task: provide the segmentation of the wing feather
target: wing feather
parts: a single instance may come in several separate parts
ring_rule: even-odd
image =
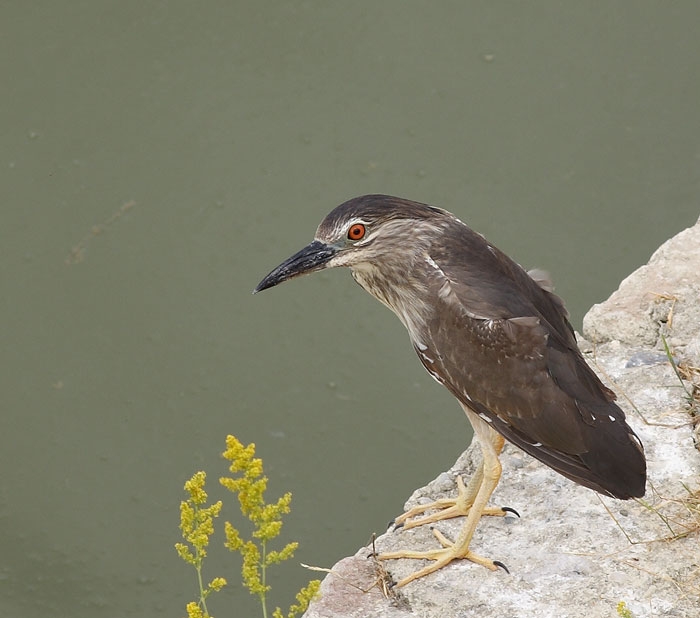
[[[561,300],[498,250],[464,226],[471,233],[481,239],[481,251],[470,252],[462,262],[456,263],[438,250],[432,251],[426,263],[436,265],[428,277],[432,298],[437,299],[435,310],[426,323],[417,352],[426,369],[448,388],[462,403],[489,420],[492,427],[513,443],[572,480],[601,492],[621,498],[643,495],[646,472],[641,443],[626,423],[623,411],[614,403],[615,394],[603,385],[581,355]],[[475,242],[465,242],[463,246],[474,248]]]

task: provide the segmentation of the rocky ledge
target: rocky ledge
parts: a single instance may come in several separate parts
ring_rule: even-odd
[[[422,566],[418,560],[396,560],[378,563],[366,547],[335,565],[323,582],[320,596],[304,615],[308,618],[409,618],[613,617],[626,614],[637,618],[657,616],[700,617],[700,454],[696,448],[700,377],[700,222],[660,246],[648,263],[626,278],[607,301],[593,307],[584,319],[584,338],[579,339],[581,348],[604,382],[614,389],[630,423],[644,443],[648,464],[647,493],[643,500],[618,502],[572,483],[507,443],[502,456],[504,474],[491,502],[515,508],[523,517],[482,518],[471,546],[478,552],[505,563],[511,572],[491,572],[464,560],[455,562],[437,572],[398,589],[391,584]],[[480,455],[473,444],[450,469],[413,494],[405,507],[456,494],[455,476],[469,477]],[[435,549],[437,542],[428,527],[388,532],[375,540],[378,551]],[[449,538],[455,538],[462,519],[435,524]],[[669,362],[666,345],[675,360],[676,368]]]

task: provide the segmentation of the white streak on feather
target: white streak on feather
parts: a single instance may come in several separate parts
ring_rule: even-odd
[[[426,253],[424,256],[426,263],[434,269],[438,277],[442,282],[440,287],[438,290],[438,297],[442,300],[459,304],[459,301],[455,294],[450,281],[446,274],[430,255]]]
[[[439,266],[432,258],[430,255],[426,254],[425,257],[425,261],[436,270],[444,277],[445,275],[441,268]]]
[[[429,375],[437,382],[440,384],[444,384],[444,380],[440,375],[435,372],[428,370]]]

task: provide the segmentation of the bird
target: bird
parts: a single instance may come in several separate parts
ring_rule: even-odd
[[[582,357],[562,299],[555,295],[546,271],[527,271],[452,213],[437,207],[389,195],[373,194],[353,198],[337,206],[320,222],[313,241],[272,270],[255,288],[256,293],[302,275],[334,267],[349,267],[355,282],[395,313],[405,327],[414,349],[426,371],[458,400],[473,428],[482,453],[482,462],[468,483],[457,477],[457,497],[413,508],[394,520],[397,527],[410,528],[453,517],[467,516],[454,541],[432,529],[441,547],[426,551],[401,550],[377,555],[380,560],[406,558],[427,559],[429,564],[397,582],[401,587],[458,559],[466,559],[492,570],[508,568],[501,562],[476,554],[469,546],[482,515],[503,516],[513,508],[487,506],[503,472],[499,458],[505,439],[567,478],[604,495],[623,500],[641,497],[645,494],[646,462],[642,442],[626,422],[625,414],[615,402],[616,394],[604,385]]]

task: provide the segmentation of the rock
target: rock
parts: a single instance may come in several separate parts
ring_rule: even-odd
[[[660,335],[664,334],[678,351],[683,352],[687,347],[687,354],[697,361],[700,357],[700,333],[697,327],[700,321],[700,223],[681,232],[661,246],[652,256],[647,265],[641,267],[625,279],[617,290],[604,302],[593,306],[583,319],[583,335],[592,342],[599,343],[616,340],[629,345],[661,349]]]
[[[410,618],[612,617],[617,615],[618,603],[624,602],[635,618],[656,616],[693,617],[700,615],[700,553],[697,548],[700,525],[700,453],[696,450],[689,401],[663,347],[662,334],[684,371],[688,393],[700,379],[691,369],[700,366],[700,223],[675,236],[655,252],[648,264],[626,278],[609,300],[593,307],[584,319],[584,333],[590,341],[581,340],[581,349],[603,380],[616,391],[629,422],[644,443],[648,465],[647,495],[640,501],[621,501],[607,498],[573,483],[507,443],[502,456],[503,475],[491,503],[515,508],[522,517],[483,517],[472,541],[474,551],[505,563],[511,572],[491,572],[468,561],[458,561],[400,589],[386,585],[420,568],[425,562],[414,560],[375,561],[368,548],[361,548],[355,556],[341,560],[323,582],[321,597],[306,611],[305,618]],[[451,469],[412,495],[405,507],[454,494],[457,474],[468,478],[479,461],[478,446],[472,445]],[[376,539],[377,551],[436,549],[438,545],[428,526],[407,530],[390,531]],[[455,538],[463,522],[461,518],[435,524],[449,538]]]

